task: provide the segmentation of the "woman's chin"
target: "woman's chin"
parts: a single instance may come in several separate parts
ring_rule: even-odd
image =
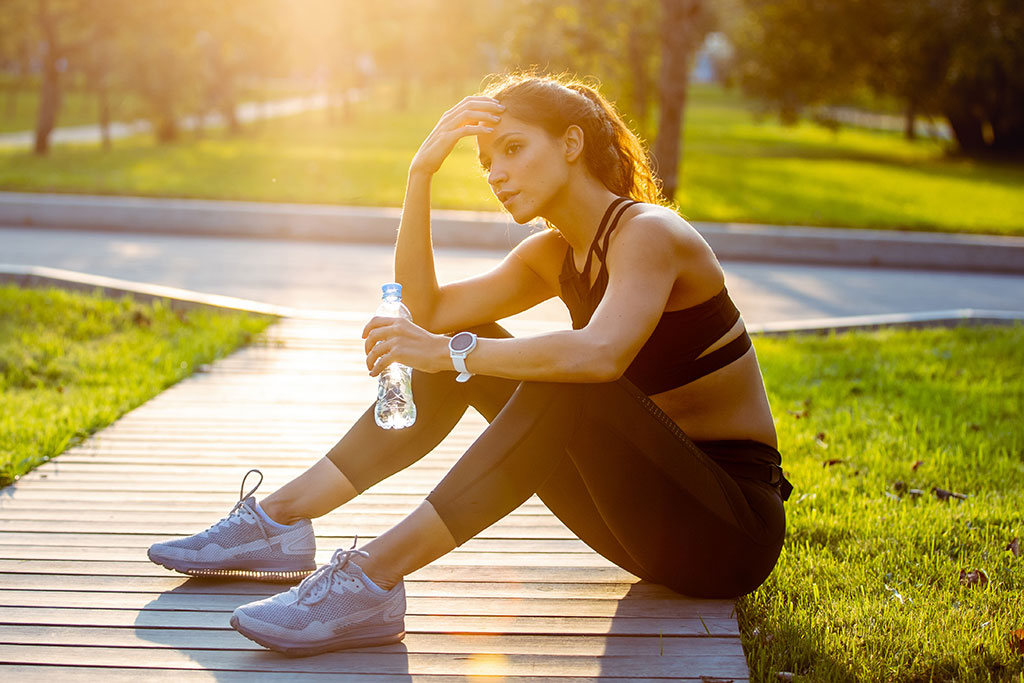
[[[533,221],[538,217],[538,213],[519,207],[513,206],[511,207],[507,206],[503,206],[505,213],[511,216],[516,223],[524,225]]]

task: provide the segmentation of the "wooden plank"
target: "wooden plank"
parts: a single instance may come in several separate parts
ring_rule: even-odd
[[[434,580],[409,580],[406,585],[408,598],[425,598],[531,600],[553,601],[584,600],[607,609],[607,601],[613,601],[626,610],[619,613],[625,616],[660,616],[659,610],[676,616],[731,617],[733,612],[730,601],[688,599],[654,584],[604,584],[593,588],[588,584],[573,583],[449,582]],[[63,580],[31,586],[24,582],[5,584],[0,591],[0,604],[21,604],[18,598],[28,594],[43,596],[42,600],[51,606],[82,606],[119,607],[111,602],[118,596],[130,593],[137,595],[136,603],[146,600],[152,602],[156,595],[174,595],[171,607],[161,604],[160,608],[172,608],[179,603],[183,605],[194,596],[222,595],[251,601],[252,596],[266,597],[284,590],[287,586],[247,581],[226,581],[180,582],[164,590],[147,587],[140,579],[145,577],[106,577],[121,579],[121,584],[111,581],[101,586],[94,583],[95,577],[87,576],[72,580]],[[64,596],[81,602],[64,604],[60,601]],[[594,616],[585,612],[575,612],[583,616]],[[8,590],[14,593],[13,597],[4,594]],[[591,603],[577,603],[585,608]]]
[[[69,534],[50,532],[34,532],[30,533],[0,533],[0,546],[46,546],[98,548],[147,548],[154,543],[167,540],[172,537],[155,534],[117,534],[89,533]],[[507,539],[473,538],[458,549],[462,552],[577,553],[593,553],[591,549],[579,539]],[[352,535],[317,533],[317,543],[320,548],[334,548],[352,545]],[[373,539],[368,536],[359,536],[362,543]]]
[[[577,553],[558,553],[538,554],[509,552],[495,553],[479,553],[453,552],[434,562],[439,566],[477,566],[483,564],[504,568],[525,567],[608,568],[615,567],[611,562],[595,554]],[[73,567],[76,562],[80,573],[84,570],[91,572],[104,571],[97,565],[112,564],[112,559],[96,557],[98,553],[92,553],[93,559],[78,557],[72,560],[68,559],[69,552],[48,546],[39,551],[22,549],[12,546],[4,546],[5,550],[0,560],[42,561],[53,563],[54,571],[58,571],[58,562],[71,562]],[[117,562],[131,562],[142,565],[151,564],[146,557],[145,548],[140,548],[134,554],[124,553]],[[331,548],[318,550],[316,558],[319,563],[327,562],[331,555]],[[45,560],[39,556],[46,554],[53,556],[54,560]],[[87,550],[76,549],[75,555],[85,555]],[[113,549],[108,553],[112,555],[121,549]],[[168,571],[161,568],[160,572]]]
[[[636,581],[636,577],[612,564],[573,567],[563,564],[537,564],[532,566],[517,562],[501,564],[492,561],[485,564],[481,563],[494,557],[489,554],[457,554],[453,552],[410,575],[410,578],[422,578],[428,580],[494,581],[525,582],[534,581],[604,583],[626,583]],[[55,575],[134,576],[176,577],[182,576],[140,558],[133,562],[115,562],[105,561],[85,562],[71,559],[57,560],[0,560],[0,576],[12,573],[31,573]]]
[[[373,652],[408,652],[412,653],[558,655],[599,656],[645,656],[702,657],[728,655],[733,646],[729,638],[672,636],[568,635],[557,638],[527,634],[489,634],[419,633],[408,633],[403,643],[363,650]],[[0,625],[0,644],[14,644],[125,647],[169,647],[185,649],[217,649],[258,650],[262,648],[230,628],[200,631],[183,629],[94,627],[90,626],[40,626]]]
[[[149,668],[144,673],[145,682],[159,683],[169,681],[173,683],[293,683],[319,683],[339,680],[338,674],[329,672],[268,672],[218,671]],[[58,680],[62,683],[90,683],[94,681],[105,683],[139,683],[141,669],[121,667],[81,667],[38,665],[0,665],[0,676],[21,683],[51,683]],[[466,678],[461,676],[408,674],[401,676],[347,673],[343,680],[355,683],[465,683]],[[545,680],[556,680],[560,683],[625,683],[637,680],[611,677],[551,677],[513,676],[501,677],[501,683],[534,683]],[[749,683],[747,678],[728,678],[720,683]],[[701,681],[701,678],[682,677],[673,680]]]
[[[679,600],[634,598],[617,600],[586,598],[567,599],[536,597],[509,598],[495,597],[476,597],[457,595],[408,597],[408,614],[430,615],[503,616],[553,616],[570,615],[588,617],[641,617],[653,619],[680,619],[706,616],[688,600]],[[194,594],[166,593],[122,593],[50,590],[52,591],[0,589],[0,607],[67,607],[100,609],[230,611],[253,600],[251,595],[207,594],[198,599]],[[728,620],[728,612],[722,605],[712,604],[707,608],[726,615],[713,618]]]
[[[5,662],[105,666],[121,666],[144,659],[148,666],[163,668],[210,669],[293,672],[306,671],[403,675],[409,673],[427,675],[499,676],[535,674],[540,669],[567,676],[611,676],[644,680],[662,677],[697,676],[745,676],[745,668],[729,658],[717,657],[624,656],[608,657],[561,655],[502,655],[472,654],[462,657],[430,653],[349,651],[304,658],[285,658],[261,651],[215,650],[155,648],[64,647],[48,645],[5,645],[3,655]]]
[[[683,599],[662,586],[645,582],[631,583],[559,583],[541,580],[530,582],[492,581],[462,581],[420,578],[409,578],[405,580],[407,595],[426,596],[461,595],[465,597],[484,597],[525,598],[539,596],[562,599],[589,598],[618,600],[625,598],[644,598],[664,600]],[[56,576],[49,574],[0,574],[0,585],[7,589],[30,590],[58,590],[125,593],[130,592],[152,593],[173,591],[178,594],[225,594],[267,596],[283,590],[287,586],[251,581],[219,581],[190,579],[183,576],[152,577],[77,575]],[[707,605],[696,606],[697,601],[689,600],[694,609],[705,615],[728,616],[732,613],[727,601],[708,601]]]
[[[202,530],[207,524],[190,525],[169,523],[148,525],[128,520],[107,523],[70,520],[55,521],[9,520],[0,520],[0,532],[43,532],[48,529],[63,533],[99,533],[101,525],[114,533],[162,534],[169,538],[185,536]],[[529,515],[516,516],[510,515],[481,533],[482,538],[495,538],[568,539],[575,538],[569,530],[552,519],[535,519]],[[386,531],[404,517],[396,514],[392,520],[380,519],[376,521],[354,516],[346,522],[319,525],[327,534],[339,536],[347,532],[362,537],[375,537]],[[11,558],[9,546],[5,546],[6,556]]]
[[[562,637],[567,634],[708,637],[732,638],[739,649],[738,630],[735,619],[714,618],[700,619],[695,618],[661,619],[640,617],[630,618],[569,616],[498,615],[411,615],[406,616],[407,632],[529,634]],[[63,608],[45,607],[6,607],[0,611],[0,624],[127,627],[194,629],[228,629],[228,612],[191,610]]]

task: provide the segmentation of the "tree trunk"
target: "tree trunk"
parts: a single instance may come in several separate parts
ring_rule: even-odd
[[[912,101],[908,101],[904,116],[904,135],[905,139],[912,141],[916,140],[916,114],[917,108],[915,103]]]
[[[679,169],[682,158],[682,140],[683,122],[692,57],[699,45],[703,0],[661,0],[662,12],[662,55],[659,79],[659,120],[653,155],[658,172],[663,184],[663,195],[669,202],[673,199],[679,185]]]
[[[237,112],[237,107],[235,102],[232,98],[228,98],[222,101],[221,112],[224,119],[227,125],[228,134],[235,137],[241,133],[241,127]]]
[[[112,146],[111,142],[110,125],[110,109],[108,88],[104,85],[98,87],[98,102],[99,124],[101,133],[102,149],[106,151],[110,150]]]
[[[179,137],[180,129],[172,109],[168,108],[160,113],[156,118],[155,127],[155,134],[157,142],[161,144],[170,143],[176,141]]]
[[[954,136],[961,151],[966,154],[975,155],[984,153],[988,149],[984,139],[983,128],[983,123],[979,118],[968,111],[961,109],[959,110],[945,112],[947,118],[953,131]]]
[[[54,20],[49,11],[49,3],[45,0],[40,0],[38,15],[40,28],[43,34],[42,77],[35,132],[34,153],[38,155],[46,155],[49,150],[49,137],[55,125],[60,102],[60,72],[58,67],[59,53]]]
[[[649,48],[643,39],[643,14],[638,7],[634,6],[628,31],[627,48],[629,70],[632,80],[633,109],[636,115],[639,129],[646,133],[648,126],[649,108],[650,102],[649,81],[646,69],[646,58]]]
[[[13,81],[6,87],[6,100],[4,116],[7,119],[13,119],[17,112],[17,102],[20,91],[19,85],[17,81]]]

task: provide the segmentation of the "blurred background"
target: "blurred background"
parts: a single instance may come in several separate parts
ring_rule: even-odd
[[[480,89],[490,75],[520,69],[576,74],[598,83],[650,146],[668,197],[692,220],[1024,234],[1024,6],[1016,0],[469,0],[218,0],[0,0],[0,190],[278,201],[400,207],[408,161],[440,115],[462,97]],[[434,185],[435,207],[497,210],[476,161],[474,144],[464,140]]]

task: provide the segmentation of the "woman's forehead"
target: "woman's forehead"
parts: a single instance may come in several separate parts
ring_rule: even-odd
[[[542,128],[507,114],[503,114],[500,121],[494,127],[494,131],[486,134],[480,134],[476,136],[478,149],[481,157],[487,156],[492,148],[502,142],[508,137],[516,135],[534,135],[545,132]]]

